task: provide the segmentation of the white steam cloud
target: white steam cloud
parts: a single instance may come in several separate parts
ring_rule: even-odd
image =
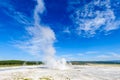
[[[37,0],[37,4],[34,11],[34,26],[33,26],[26,28],[28,34],[30,38],[27,41],[23,42],[22,41],[22,46],[20,45],[19,47],[25,50],[26,51],[27,51],[33,55],[34,55],[40,58],[40,57],[44,58],[42,59],[47,66],[47,67],[51,68],[64,69],[65,69],[65,65],[66,63],[65,59],[60,60],[56,60],[55,57],[55,55],[56,51],[54,47],[54,43],[56,39],[55,34],[51,28],[50,27],[41,25],[40,21],[41,23],[41,20],[40,15],[44,12],[45,8],[43,0]]]
[[[82,3],[78,0],[74,0],[76,1],[71,2],[73,1],[70,1],[70,7],[68,7],[73,9],[73,13],[70,15],[72,16],[70,16],[74,23],[77,27],[78,28],[76,28],[78,32],[80,35],[83,34],[86,36],[94,36],[97,32],[97,31],[101,32],[102,31],[106,32],[120,28],[118,26],[120,25],[120,21],[118,21],[117,22],[116,17],[112,8],[111,9],[111,5],[110,0],[92,0],[91,2],[85,3],[85,4],[81,6],[80,3]],[[73,7],[76,5],[78,7]]]

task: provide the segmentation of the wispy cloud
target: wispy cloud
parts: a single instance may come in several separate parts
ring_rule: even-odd
[[[63,31],[63,33],[67,33],[70,34],[71,32],[69,28],[70,27],[66,27]]]
[[[96,54],[100,52],[97,51],[89,51],[85,52],[85,54]]]
[[[33,21],[32,19],[26,16],[25,15],[25,14],[18,11],[16,11],[15,7],[12,5],[6,2],[4,2],[0,4],[0,7],[2,7],[2,11],[8,16],[15,20],[16,21],[21,24],[27,25],[31,25]]]
[[[76,61],[74,60],[88,61],[98,61],[111,60],[119,60],[120,58],[120,53],[114,52],[110,51],[112,52],[108,52],[94,51],[88,51],[86,52],[75,53],[73,54],[74,53],[70,54],[63,55],[60,57],[64,57],[68,60],[71,60]]]
[[[98,58],[100,60],[119,60],[120,58],[120,53],[113,52],[109,52],[106,54],[102,54],[95,57]]]
[[[92,0],[92,1],[81,6],[80,4],[81,2],[77,0],[76,2],[74,1],[73,3],[69,0],[69,4],[70,2],[69,6],[71,6],[68,8],[71,8],[72,5],[72,9],[73,13],[70,16],[70,17],[72,20],[75,26],[78,26],[76,27],[76,31],[77,31],[79,35],[84,35],[88,37],[92,37],[93,36],[98,32],[107,32],[113,30],[118,29],[120,24],[120,21],[117,20],[113,9],[112,9],[110,0],[103,0],[105,1],[97,0]],[[73,7],[76,5],[78,7]],[[77,5],[79,4],[80,6]]]

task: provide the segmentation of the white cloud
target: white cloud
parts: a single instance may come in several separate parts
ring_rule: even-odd
[[[117,22],[112,22],[107,25],[104,29],[106,30],[104,31],[109,31],[117,29],[120,27],[120,21],[115,21]]]
[[[65,33],[66,33],[70,34],[71,32],[69,28],[69,27],[66,28],[62,31]]]
[[[118,21],[117,22],[116,17],[112,8],[111,9],[111,5],[110,0],[103,0],[105,1],[98,0],[95,0],[91,1],[92,2],[86,4],[83,6],[73,7],[73,13],[70,15],[72,16],[70,16],[73,21],[73,23],[77,26],[76,29],[78,31],[79,35],[85,34],[83,35],[88,36],[93,36],[98,32],[96,31],[102,32],[100,31],[107,32],[113,30],[118,29],[120,24],[120,21]],[[76,4],[76,5],[81,4],[77,1],[75,2],[73,3],[75,4],[71,4],[71,3],[68,5],[71,6],[68,8],[70,8]],[[71,2],[72,1],[68,1],[70,2]]]

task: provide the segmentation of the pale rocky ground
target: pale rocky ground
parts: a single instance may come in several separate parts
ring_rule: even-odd
[[[120,80],[120,66],[115,66],[109,65],[111,66],[99,65],[73,65],[75,66],[71,66],[71,69],[65,70],[49,69],[48,69],[43,66],[26,66],[9,68],[0,68],[0,80]]]

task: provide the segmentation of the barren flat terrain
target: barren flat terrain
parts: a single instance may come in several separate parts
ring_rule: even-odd
[[[44,67],[45,66],[29,66],[15,67],[9,68],[11,67],[6,68],[2,68],[1,66],[0,71],[0,80],[120,80],[120,66],[115,66],[111,65],[105,66],[107,65],[73,65],[75,66],[71,66],[70,69],[66,70],[49,69]]]

